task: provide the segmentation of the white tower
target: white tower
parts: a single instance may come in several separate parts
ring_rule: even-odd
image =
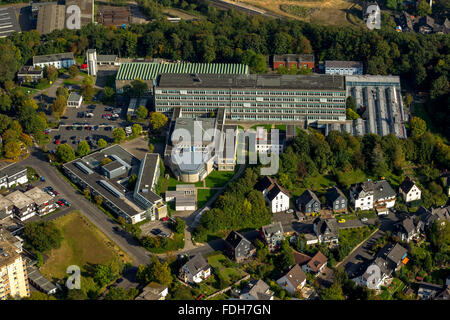
[[[96,76],[97,72],[97,58],[96,49],[88,49],[86,54],[87,56],[87,60],[88,74],[92,76]]]

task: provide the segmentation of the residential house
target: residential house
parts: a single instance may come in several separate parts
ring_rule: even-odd
[[[266,175],[264,178],[255,185],[255,189],[261,191],[266,202],[268,203],[272,213],[280,212],[285,211],[289,209],[289,192],[283,188],[273,179]]]
[[[336,187],[333,187],[328,189],[326,195],[325,194],[327,205],[327,206],[335,212],[346,212],[347,210],[347,199],[343,193],[340,189]]]
[[[34,201],[36,207],[35,209],[37,214],[41,215],[41,216],[49,213],[55,210],[56,208],[54,204],[54,197],[45,192],[41,189],[37,187],[35,187],[25,192],[24,195],[28,197]]]
[[[77,108],[81,107],[83,99],[82,95],[75,92],[71,92],[67,100],[67,107],[73,107]]]
[[[152,282],[143,288],[143,292],[136,297],[135,300],[165,300],[165,298],[168,294],[168,287],[154,282]]]
[[[423,231],[426,229],[431,227],[436,220],[440,223],[443,223],[443,221],[450,221],[450,204],[449,206],[443,207],[433,208],[429,210],[421,206],[415,213],[415,216],[419,219],[422,224],[418,230]]]
[[[411,240],[418,234],[417,222],[412,218],[408,217],[404,219],[395,224],[394,230],[393,234],[397,236],[403,241],[409,242]]]
[[[250,241],[246,239],[243,235],[235,231],[231,231],[225,240],[226,250],[227,253],[230,258],[235,260],[239,263],[243,261],[251,256],[256,252],[256,248],[252,245]]]
[[[294,295],[297,291],[301,290],[306,283],[306,276],[301,267],[297,264],[295,264],[290,270],[290,271],[276,281],[276,282],[281,288],[285,290],[292,295]]]
[[[293,253],[295,264],[302,266],[307,263],[311,260],[311,258],[310,256],[303,253],[299,252],[295,250],[293,250]]]
[[[350,192],[350,200],[353,205],[355,209],[365,210],[376,209],[378,214],[381,215],[388,214],[388,209],[394,207],[396,198],[396,194],[390,185],[386,180],[382,180],[373,182],[369,180],[369,181],[364,182],[351,185]]]
[[[327,257],[323,255],[319,250],[307,263],[302,266],[303,270],[306,272],[312,273],[316,275],[316,276],[320,274],[327,264]]]
[[[359,285],[367,287],[371,289],[379,289],[381,285],[385,285],[387,280],[391,278],[392,273],[400,269],[402,265],[408,263],[407,250],[398,243],[394,245],[389,244],[382,248],[373,261],[369,263],[360,275],[350,279]]]
[[[268,285],[262,280],[251,280],[247,285],[240,293],[239,299],[244,300],[273,300],[274,298],[274,294],[270,289],[269,285]]]
[[[308,213],[319,212],[321,209],[321,205],[320,201],[316,195],[315,193],[308,189],[303,192],[301,196],[296,199],[296,205],[298,209],[304,213]]]
[[[313,221],[313,225],[314,231],[317,237],[319,242],[322,243],[322,242],[327,243],[338,244],[338,240],[339,232],[337,222],[335,218],[323,219],[319,217]]]
[[[418,187],[414,180],[409,177],[408,177],[400,184],[399,188],[399,192],[403,197],[406,203],[422,199],[421,198],[421,191]]]
[[[18,190],[8,194],[5,198],[13,203],[13,213],[19,220],[24,221],[30,218],[36,214],[36,208],[34,200],[28,197],[23,193]]]
[[[0,196],[0,221],[1,221],[8,218],[12,218],[13,216],[13,210],[14,206],[12,202],[8,199],[1,195]]]
[[[179,276],[182,281],[189,283],[199,283],[208,278],[211,274],[211,268],[205,258],[200,253],[194,256],[181,267]]]
[[[446,286],[444,286],[436,284],[424,282],[420,282],[419,284],[418,282],[418,289],[417,293],[418,297],[422,300],[432,300],[439,294],[446,289]]]
[[[261,238],[262,238],[263,242],[267,244],[268,246],[269,251],[274,251],[278,249],[281,245],[281,241],[284,240],[284,233],[283,228],[281,224],[281,222],[275,222],[271,224],[266,226],[262,227],[259,232]]]

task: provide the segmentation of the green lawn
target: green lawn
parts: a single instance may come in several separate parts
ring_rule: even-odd
[[[388,288],[384,289],[380,295],[380,297],[384,300],[394,300],[394,295],[396,292],[400,292],[404,289],[405,285],[400,279],[396,278],[394,278],[391,284]]]
[[[29,94],[33,95],[39,92],[39,90],[37,89],[32,88],[23,86],[20,86],[19,89],[25,94]]]
[[[271,130],[272,126],[271,124],[258,124],[254,125],[250,128],[256,130],[257,127],[262,127],[268,131],[269,132]]]
[[[184,248],[185,242],[184,238],[184,234],[180,234],[174,233],[173,239],[169,238],[167,238],[168,241],[166,246],[164,247],[152,248],[146,247],[147,250],[153,253],[159,254],[178,250]]]
[[[220,171],[214,170],[206,177],[205,181],[206,183],[206,187],[211,188],[218,188],[222,187],[234,176],[235,172],[235,171]],[[238,166],[236,166],[236,170],[238,169]]]
[[[352,249],[362,242],[368,238],[370,234],[374,231],[375,226],[364,226],[364,227],[344,229],[340,229],[339,232],[339,245],[344,246],[348,246]]]
[[[63,240],[60,248],[52,251],[48,254],[48,258],[40,269],[42,274],[49,279],[63,279],[67,275],[66,270],[69,265],[78,265],[81,269],[89,263],[94,264],[103,264],[114,260],[131,261],[131,259],[121,251],[118,247],[79,212],[75,211],[67,215],[54,220],[55,225],[62,231],[63,236]]]
[[[365,173],[359,169],[356,170],[352,170],[349,172],[339,172],[338,175],[338,180],[344,185],[348,188],[349,188],[351,184],[362,182],[368,179]]]
[[[376,218],[377,216],[376,212],[372,210],[362,210],[364,211],[359,211],[357,212],[358,218],[368,218],[366,219]]]
[[[211,266],[217,275],[222,275],[225,281],[226,281],[230,284],[240,279],[244,276],[244,272],[238,268],[236,263],[231,261],[229,258],[220,253],[215,253],[207,257],[208,262]]]
[[[199,209],[204,206],[207,201],[217,192],[217,190],[211,189],[198,189],[197,192],[197,208],[199,208]]]
[[[277,129],[281,131],[286,131],[286,125],[275,125],[275,129]]]

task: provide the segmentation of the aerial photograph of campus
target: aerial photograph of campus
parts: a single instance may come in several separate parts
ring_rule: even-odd
[[[232,307],[246,301],[256,307],[245,314],[270,314],[270,304],[316,303],[320,300],[396,300],[450,300],[450,0],[75,0],[0,0],[0,301],[16,308],[30,300],[54,300],[53,304],[77,300],[121,300],[162,310],[165,305],[181,306],[164,312],[219,319],[218,310],[195,306],[227,305],[220,314],[235,314]]]

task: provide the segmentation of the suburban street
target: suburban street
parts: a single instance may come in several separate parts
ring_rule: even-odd
[[[78,194],[73,188],[57,171],[48,161],[43,153],[39,149],[33,148],[30,157],[20,163],[23,165],[33,167],[40,175],[45,177],[46,181],[46,185],[51,185],[61,193],[72,205],[72,210],[78,210],[90,220],[95,225],[112,240],[126,253],[130,256],[136,266],[140,264],[147,264],[151,254],[137,243],[127,232],[121,232],[113,229],[119,225],[81,195],[83,194]]]

